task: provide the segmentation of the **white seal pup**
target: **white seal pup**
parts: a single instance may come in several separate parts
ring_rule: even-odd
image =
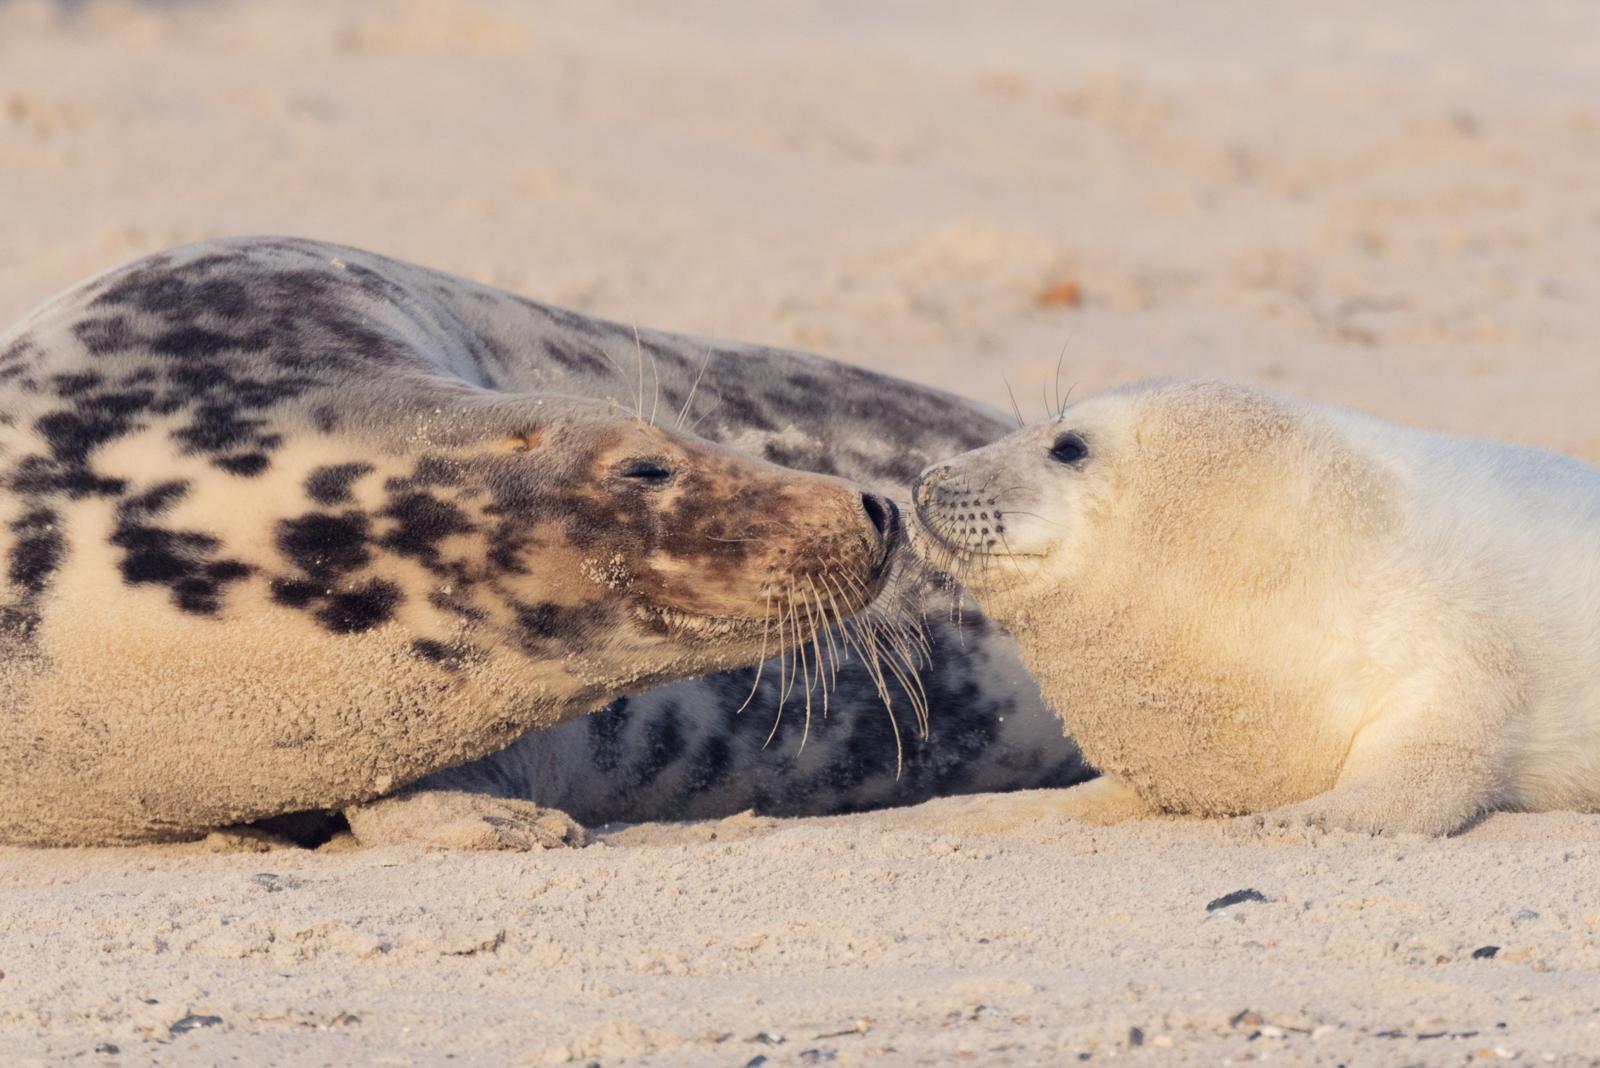
[[[1450,834],[1492,810],[1600,809],[1600,470],[1554,453],[1404,428],[1358,413],[1223,384],[1166,381],[1123,389],[1071,405],[1057,419],[930,468],[916,483],[912,540],[927,557],[965,580],[987,613],[1017,637],[1025,660],[1100,778],[1058,793],[1018,795],[1024,808],[1103,822],[1161,813],[1224,816],[1267,812],[1267,821],[1384,833]]]
[[[636,331],[366,252],[287,238],[230,239],[154,255],[70,291],[0,338],[0,681],[16,710],[0,731],[1,840],[39,843],[142,841],[310,809],[347,808],[360,838],[517,846],[581,837],[569,820],[526,803],[573,804],[591,819],[862,807],[937,792],[1071,781],[1085,773],[1070,744],[1037,733],[1048,717],[1008,638],[969,619],[961,636],[937,619],[928,627],[937,665],[920,685],[943,722],[928,742],[904,739],[904,770],[879,689],[906,707],[903,680],[844,662],[832,688],[833,727],[796,752],[804,728],[792,659],[787,679],[777,670],[724,670],[798,644],[861,606],[884,580],[895,506],[835,477],[902,486],[929,458],[997,437],[999,422],[953,397],[806,355]],[[827,574],[839,587],[775,628],[768,594]],[[534,730],[522,745],[427,781],[426,799],[407,782],[501,747],[524,732],[608,706],[596,725]],[[703,376],[697,438],[636,416],[646,407],[676,414],[694,403]],[[737,456],[702,439],[831,477],[808,476]],[[645,377],[623,383],[615,364],[636,353]]]

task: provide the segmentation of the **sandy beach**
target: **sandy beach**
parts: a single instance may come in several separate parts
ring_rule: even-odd
[[[1006,381],[1033,418],[1064,347],[1063,381],[1080,394],[1159,374],[1225,376],[1423,426],[1543,446],[1600,463],[1600,11],[1589,1],[1269,4],[846,2],[521,3],[510,0],[142,3],[0,1],[0,318],[8,322],[83,277],[163,246],[225,234],[284,232],[358,245],[623,322],[807,349],[1008,406]],[[780,1067],[814,1064],[1600,1064],[1600,817],[1497,814],[1449,841],[1260,832],[1197,822],[1142,822],[1104,829],[1020,819],[1014,798],[987,796],[847,817],[603,828],[592,848],[532,855],[364,851],[218,852],[204,846],[0,853],[0,1060],[7,1064],[639,1064]]]

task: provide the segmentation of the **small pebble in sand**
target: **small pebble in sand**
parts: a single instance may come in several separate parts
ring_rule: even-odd
[[[751,1037],[748,1041],[769,1045],[780,1045],[787,1041],[784,1036],[771,1033],[767,1031],[762,1031]]]
[[[1539,919],[1541,914],[1537,911],[1525,908],[1519,911],[1514,918],[1514,922],[1520,924],[1534,921]]]
[[[169,1028],[170,1033],[175,1035],[187,1033],[196,1029],[217,1026],[224,1022],[220,1016],[195,1014],[191,1013],[171,1024]]]
[[[1268,899],[1258,891],[1252,888],[1247,888],[1220,896],[1210,901],[1206,906],[1206,911],[1210,912],[1248,902],[1265,903]]]
[[[1501,947],[1494,945],[1485,945],[1474,950],[1470,956],[1474,959],[1493,959],[1498,953]]]

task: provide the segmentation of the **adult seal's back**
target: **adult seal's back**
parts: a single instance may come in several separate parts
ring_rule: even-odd
[[[837,401],[797,381],[809,358],[719,347],[704,369],[723,438],[758,460],[665,426],[691,398],[703,344],[610,325],[356,250],[288,239],[218,240],[152,257],[75,288],[0,340],[3,607],[0,631],[0,793],[3,841],[49,844],[173,839],[297,811],[345,808],[358,836],[517,846],[580,834],[530,804],[486,795],[541,796],[527,759],[455,776],[472,790],[398,791],[422,777],[494,752],[518,737],[680,677],[724,672],[804,642],[864,606],[885,581],[895,506],[832,476],[869,467],[842,436],[821,476],[773,467],[794,427],[727,369],[758,367],[795,390],[818,418]],[[902,477],[943,446],[993,435],[986,426],[947,433],[926,453],[871,446],[880,482]],[[884,410],[908,425],[938,420],[949,398],[908,388]],[[616,363],[632,351],[642,372],[624,386]],[[740,429],[772,435],[758,450],[737,439]],[[868,689],[845,668],[844,695]],[[771,685],[753,684],[761,708]]]

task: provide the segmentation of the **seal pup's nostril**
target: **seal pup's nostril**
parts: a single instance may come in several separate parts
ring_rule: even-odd
[[[935,485],[948,469],[945,465],[922,472],[912,484],[912,501],[919,506],[928,504],[933,489]]]

